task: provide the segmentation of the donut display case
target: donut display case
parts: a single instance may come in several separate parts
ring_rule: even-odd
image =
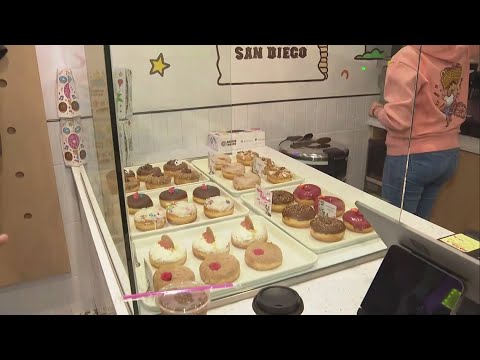
[[[237,62],[233,46],[176,46],[172,45],[112,46],[87,45],[85,50],[91,110],[91,118],[82,114],[84,136],[88,147],[89,163],[72,171],[97,251],[106,255],[101,269],[112,269],[105,276],[110,287],[119,289],[112,298],[117,306],[121,302],[131,314],[160,314],[160,309],[154,297],[143,294],[183,282],[205,285],[233,283],[233,288],[210,291],[209,310],[253,297],[265,285],[291,286],[382,257],[387,249],[374,230],[367,233],[349,230],[348,226],[360,223],[356,212],[348,213],[345,224],[341,213],[355,208],[355,201],[362,201],[397,219],[401,210],[351,185],[364,182],[362,152],[368,143],[362,122],[376,89],[361,83],[347,100],[346,89],[360,80],[353,73],[327,94],[322,87],[336,82],[333,71],[327,82],[329,46],[324,45],[308,47],[309,64],[313,64],[312,74],[295,74],[305,66],[295,67],[298,59],[279,60],[273,73],[257,68],[264,60]],[[311,132],[318,138],[332,134],[350,149],[345,182],[337,179],[279,151],[278,143],[288,135]],[[255,188],[257,184],[268,191],[284,191],[270,218],[255,205]],[[337,207],[336,219],[311,222],[317,215],[315,202],[320,194]],[[295,190],[304,183],[317,186],[322,190],[309,198]],[[299,227],[286,226],[282,216],[283,211],[291,215],[289,222]],[[365,77],[376,75],[373,65],[360,74]],[[360,68],[353,52],[348,69]],[[293,78],[282,70],[287,63]],[[210,133],[222,134],[214,141]],[[297,210],[306,214],[295,218]],[[306,87],[297,77],[309,82]],[[315,94],[324,91],[325,99]]]

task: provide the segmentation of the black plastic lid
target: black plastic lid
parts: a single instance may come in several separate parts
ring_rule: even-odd
[[[257,294],[253,300],[252,307],[257,315],[300,315],[304,309],[303,301],[297,292],[291,288],[279,286],[271,286],[263,289]]]

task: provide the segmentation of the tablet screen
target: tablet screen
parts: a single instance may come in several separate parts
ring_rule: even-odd
[[[391,246],[388,251],[360,307],[368,314],[429,315],[449,315],[456,305],[463,291],[463,283],[449,274],[399,246]]]

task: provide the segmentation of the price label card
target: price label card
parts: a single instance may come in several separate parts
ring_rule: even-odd
[[[466,235],[462,234],[456,234],[444,238],[438,239],[441,241],[465,253],[468,253],[480,249],[480,242]]]
[[[215,161],[216,155],[217,153],[213,151],[209,151],[208,154],[208,163],[209,173],[210,175],[214,175],[215,173]]]
[[[272,211],[272,192],[263,188],[257,184],[256,186],[256,190],[255,205],[262,209],[269,217],[271,217]]]
[[[252,167],[252,172],[260,176],[261,177],[263,177],[263,173],[265,166],[265,162],[261,159],[259,157],[255,157],[253,158]]]
[[[319,215],[333,218],[336,218],[336,213],[337,209],[336,206],[330,203],[325,201],[320,198],[318,204],[318,213]]]

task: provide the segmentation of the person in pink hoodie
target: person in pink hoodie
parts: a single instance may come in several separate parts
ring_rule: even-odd
[[[454,174],[457,166],[459,154],[459,138],[460,126],[466,118],[470,62],[470,57],[477,56],[479,46],[457,45],[406,45],[394,55],[387,68],[384,91],[385,105],[375,102],[371,106],[369,115],[377,118],[387,130],[386,144],[387,154],[384,165],[382,193],[383,198],[394,205],[400,207],[402,202],[403,182],[408,155],[410,153],[403,209],[426,219],[430,216],[436,198],[441,188]],[[471,53],[472,49],[476,54]]]

